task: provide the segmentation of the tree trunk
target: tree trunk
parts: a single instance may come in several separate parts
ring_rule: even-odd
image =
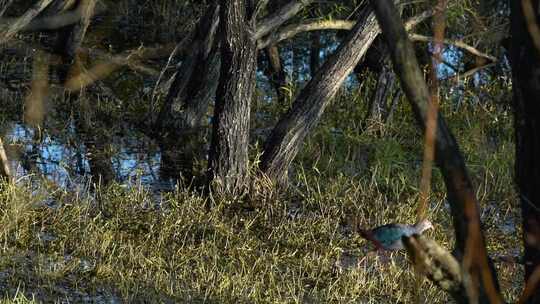
[[[223,39],[221,49],[222,59],[220,80],[218,87],[214,116],[213,131],[209,159],[209,179],[212,188],[218,192],[234,195],[242,192],[247,185],[249,121],[251,100],[255,87],[256,57],[256,41],[250,36],[254,29],[246,0],[222,0],[220,14],[220,30]]]
[[[391,105],[388,104],[388,101],[394,91],[395,83],[396,82],[395,75],[391,68],[387,65],[384,65],[379,75],[374,93],[370,101],[369,111],[367,119],[379,123],[383,123],[388,115],[390,110]]]
[[[61,59],[62,61],[58,71],[59,78],[62,83],[66,82],[70,76],[74,76],[81,72],[79,65],[80,63],[76,62],[77,51],[83,42],[90,20],[93,15],[96,3],[96,0],[80,0],[76,3],[73,1],[66,1],[63,3],[60,2],[54,3],[61,11],[69,9],[80,9],[82,13],[82,19],[76,24],[67,26],[61,29],[56,43],[55,50],[56,53],[61,55]],[[67,5],[72,3],[73,7]]]
[[[311,41],[310,52],[310,72],[313,78],[320,65],[320,59],[321,43],[320,38],[321,40],[321,34],[319,31],[315,31],[310,34]]]
[[[216,34],[219,21],[219,5],[215,4],[210,6],[205,14],[200,20],[192,36],[192,52],[188,53],[174,74],[171,86],[155,123],[158,140],[162,157],[160,167],[160,178],[166,180],[177,180],[183,178],[189,185],[194,178],[193,169],[194,161],[204,155],[203,146],[203,138],[201,134],[201,123],[215,94],[219,77],[220,61],[219,43],[216,43]],[[180,111],[173,111],[173,106],[176,102],[180,104]]]
[[[268,61],[268,67],[265,71],[270,83],[274,89],[277,97],[278,103],[282,104],[285,101],[286,95],[283,89],[287,84],[286,75],[283,65],[281,63],[280,53],[277,45],[272,45],[265,49],[264,51]]]
[[[456,254],[462,257],[462,268],[466,277],[464,290],[469,291],[465,294],[455,298],[460,303],[502,303],[495,271],[490,265],[485,246],[485,242],[480,226],[480,216],[478,202],[457,142],[447,126],[442,115],[437,115],[435,146],[435,160],[442,173],[447,189],[456,237]],[[390,0],[372,0],[371,4],[375,9],[378,20],[386,40],[396,74],[400,77],[401,85],[413,110],[416,119],[420,126],[425,129],[430,105],[430,95],[422,72],[419,66],[414,49],[402,24],[397,10]]]
[[[215,42],[216,33],[219,22],[219,5],[213,5],[208,8],[206,13],[199,22],[193,39],[192,46],[193,51],[188,54],[174,74],[172,83],[156,122],[156,129],[167,137],[167,133],[178,135],[186,129],[198,126],[202,117],[208,108],[210,102],[210,98],[194,98],[207,84],[216,75],[215,72],[219,67],[218,59],[217,46]],[[173,103],[180,102],[182,110],[178,118],[173,116]]]
[[[394,91],[394,95],[393,95],[391,103],[387,114],[385,118],[384,119],[384,123],[387,124],[391,122],[395,111],[397,107],[400,97],[402,93],[400,87],[399,89],[399,85]]]
[[[538,42],[539,36],[530,30],[536,26],[540,20],[538,10],[538,1],[511,1],[511,32],[510,61],[512,66],[513,82],[513,98],[515,122],[516,158],[515,166],[517,187],[519,192],[522,212],[525,272],[525,279],[527,282],[531,278],[534,271],[540,271],[540,121],[540,51]],[[540,303],[540,289],[538,285],[531,293],[527,303]]]
[[[391,66],[390,59],[387,46],[381,34],[375,40],[367,52],[363,60],[353,69],[359,83],[365,80],[361,77],[366,69],[374,73],[378,73],[378,77],[375,89],[370,101],[365,121],[363,124],[365,128],[371,123],[385,123],[389,118],[396,104],[399,93],[399,87],[396,89],[397,80]],[[394,93],[396,94],[391,100],[389,105],[388,101]]]
[[[363,56],[379,32],[375,17],[370,8],[366,9],[361,15],[357,23],[347,38],[317,72],[300,93],[289,111],[279,121],[266,142],[260,169],[272,179],[282,183],[286,182],[288,169],[308,134],[318,123],[326,107],[330,102],[343,82]]]
[[[219,80],[220,68],[220,52],[216,49],[202,65],[202,72],[198,74],[204,78],[196,82],[190,82],[186,89],[190,98],[186,99],[184,103],[185,107],[176,120],[175,127],[168,133],[164,133],[158,137],[159,144],[162,157],[160,167],[160,178],[167,180],[173,180],[184,179],[188,184],[192,184],[196,177],[193,172],[195,160],[206,154],[205,147],[205,139],[203,135],[204,130],[201,126],[202,121],[208,109],[210,101],[216,96],[216,91]],[[196,179],[193,185],[197,186],[201,185]]]

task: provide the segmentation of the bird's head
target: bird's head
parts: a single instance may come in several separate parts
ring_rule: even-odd
[[[432,223],[427,219],[424,219],[416,224],[415,227],[418,233],[422,233],[427,230],[429,229],[433,229],[434,228]]]

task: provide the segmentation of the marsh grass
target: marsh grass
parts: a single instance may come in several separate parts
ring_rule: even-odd
[[[118,184],[94,190],[68,191],[44,180],[37,182],[22,178],[17,185],[2,184],[0,194],[0,287],[4,303],[58,302],[125,302],[294,303],[400,303],[412,302],[419,297],[430,303],[448,303],[448,296],[426,281],[416,290],[414,271],[403,252],[393,253],[390,258],[370,251],[374,248],[357,234],[357,230],[391,222],[414,222],[417,203],[422,139],[406,107],[398,109],[393,122],[376,130],[359,130],[356,125],[343,122],[341,110],[327,112],[321,125],[307,141],[292,169],[290,189],[283,193],[274,193],[266,180],[256,180],[250,194],[238,200],[204,196],[179,185],[173,192],[156,195],[135,181],[129,186]],[[520,254],[520,217],[512,182],[513,147],[510,118],[502,110],[473,107],[459,112],[442,108],[464,151],[482,209],[482,218],[490,255],[494,257],[505,298],[514,301],[521,290],[522,267],[515,263],[505,262],[497,257]],[[452,223],[440,173],[435,169],[428,215],[436,229],[428,235],[447,248],[452,248]]]
[[[430,303],[448,303],[448,296],[426,281],[416,290],[414,271],[403,252],[394,253],[389,257],[378,255],[357,233],[357,228],[366,228],[389,222],[415,222],[420,166],[421,136],[412,122],[407,108],[400,108],[393,122],[375,131],[362,131],[340,119],[341,111],[328,110],[320,127],[308,140],[292,171],[290,189],[284,193],[274,193],[266,180],[255,181],[250,194],[239,200],[232,201],[214,196],[204,196],[180,186],[173,192],[156,195],[137,183],[128,186],[117,184],[95,190],[67,191],[43,180],[37,183],[24,179],[16,185],[2,184],[0,194],[0,289],[5,303],[31,303],[33,298],[45,302],[107,302],[314,303],[409,303],[420,297]],[[496,257],[520,254],[519,210],[512,184],[513,148],[509,117],[499,110],[471,108],[466,111],[449,111],[443,108],[465,154],[482,208],[482,216],[489,252],[494,258],[506,300],[515,300],[521,289],[522,267],[518,264],[499,261]],[[449,249],[452,245],[452,223],[440,173],[435,169],[428,215],[436,229],[428,235]]]
[[[410,288],[399,288],[405,284],[412,286],[411,270],[401,254],[397,254],[390,264],[383,263],[377,255],[366,255],[365,243],[352,232],[347,211],[356,210],[360,224],[368,225],[366,206],[358,206],[357,199],[365,189],[343,181],[325,193],[319,192],[320,186],[312,182],[288,201],[279,199],[266,208],[243,209],[233,202],[211,202],[208,209],[198,195],[182,192],[171,193],[161,199],[162,207],[148,207],[145,196],[151,194],[116,186],[104,189],[99,202],[90,197],[74,200],[58,192],[52,194],[57,204],[49,207],[50,189],[30,191],[24,187],[4,185],[2,193],[2,270],[6,296],[17,300],[17,289],[27,295],[34,293],[41,299],[69,299],[75,303],[87,297],[105,294],[128,301],[219,302],[320,302],[388,299],[393,302],[410,298]],[[354,265],[339,268],[340,258],[344,255],[355,261]],[[378,208],[387,211],[378,214],[379,222],[390,211],[380,199]],[[290,203],[300,199],[294,213]],[[334,196],[335,192],[344,193],[341,200]],[[428,292],[437,294],[436,290],[430,287]],[[404,212],[399,220],[407,220]]]

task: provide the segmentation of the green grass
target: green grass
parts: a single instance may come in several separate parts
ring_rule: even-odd
[[[52,208],[41,204],[49,195],[42,189],[38,196],[24,188],[4,185],[2,200],[2,269],[11,275],[3,284],[12,288],[5,296],[11,298],[15,287],[29,294],[35,292],[48,299],[58,299],[75,294],[94,294],[106,289],[125,300],[149,301],[171,299],[175,301],[246,302],[303,302],[309,299],[321,302],[350,300],[406,299],[412,296],[407,289],[401,289],[402,284],[412,284],[412,273],[402,255],[398,254],[395,261],[388,265],[381,264],[377,256],[369,256],[357,266],[342,272],[335,264],[342,254],[362,257],[366,254],[365,242],[356,235],[348,233],[349,210],[355,210],[358,222],[364,225],[374,224],[372,214],[366,215],[368,204],[359,204],[357,198],[363,190],[351,183],[339,183],[329,193],[319,193],[315,184],[295,198],[303,201],[295,216],[289,215],[290,202],[279,200],[264,208],[243,208],[235,203],[210,203],[212,208],[205,208],[203,200],[196,195],[177,193],[162,200],[162,209],[146,208],[147,196],[140,189],[127,190],[117,185],[102,191],[100,203],[89,198],[73,200],[56,193],[59,206]],[[333,191],[343,192],[345,196],[341,200],[333,196]],[[384,211],[376,222],[383,222]],[[433,287],[428,292],[438,294]],[[388,206],[377,206],[389,211]],[[400,220],[407,219],[404,213]]]
[[[237,303],[346,302],[385,303],[410,302],[416,298],[414,272],[403,253],[395,253],[388,264],[378,256],[368,252],[371,247],[354,232],[356,226],[367,227],[390,221],[412,222],[415,216],[415,196],[400,202],[387,200],[373,180],[355,180],[343,176],[323,183],[316,177],[298,176],[304,182],[287,196],[261,205],[251,201],[238,202],[206,201],[197,194],[181,191],[165,196],[159,208],[148,206],[152,195],[139,188],[130,189],[117,185],[99,191],[99,200],[93,195],[75,197],[61,190],[41,188],[30,190],[30,186],[3,185],[0,208],[3,226],[0,234],[1,248],[0,271],[5,301],[21,302],[24,296],[56,301],[66,298],[76,303],[85,298],[112,297],[131,302],[202,302]],[[433,200],[428,216],[436,223],[436,230],[429,236],[450,247],[450,220],[441,200]],[[446,303],[449,298],[425,281],[418,295],[434,303]],[[516,277],[520,269],[500,267],[500,276],[509,280]],[[515,242],[517,237],[511,236],[508,244],[497,242],[499,251],[508,250]],[[508,293],[508,297],[515,298],[518,285]],[[57,202],[52,208],[43,203]],[[347,267],[339,266],[348,262],[353,264]],[[492,233],[497,229],[490,227]]]
[[[301,303],[410,303],[419,297],[431,303],[448,303],[448,296],[426,281],[417,289],[414,272],[404,253],[394,253],[389,261],[369,251],[373,248],[356,233],[358,227],[366,228],[390,222],[415,222],[423,140],[407,106],[400,105],[390,124],[360,129],[366,106],[355,94],[342,94],[327,111],[321,124],[308,139],[292,168],[291,189],[279,195],[258,188],[240,201],[203,196],[183,188],[159,198],[142,187],[127,188],[117,184],[94,191],[69,192],[43,181],[31,183],[23,181],[15,185],[2,184],[0,194],[0,298],[3,303],[57,302],[68,301],[74,303],[113,299],[126,302]],[[516,254],[515,249],[520,247],[520,215],[512,180],[513,148],[510,115],[501,109],[470,106],[455,110],[443,105],[442,110],[463,151],[482,209],[482,216],[489,252],[492,256]],[[439,173],[435,168],[428,215],[436,227],[428,235],[450,250],[453,244],[452,223],[445,197],[445,188]],[[522,287],[523,268],[519,265],[495,261],[506,301],[515,301]],[[505,223],[516,228],[509,231],[501,228]]]

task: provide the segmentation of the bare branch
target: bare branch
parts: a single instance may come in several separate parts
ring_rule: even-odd
[[[4,43],[9,40],[32,21],[35,17],[47,7],[53,0],[42,0],[27,10],[25,14],[18,18],[10,25],[5,33],[3,33],[0,39],[0,43]]]
[[[259,0],[256,5],[254,12],[251,19],[255,21],[256,19],[259,15],[263,9],[265,9],[269,1],[270,0]]]
[[[72,10],[68,11],[63,11],[57,14],[50,16],[46,16],[34,19],[20,30],[27,32],[45,30],[53,30],[61,28],[70,25],[74,24],[80,21],[84,14],[83,9],[84,5],[82,6],[78,6],[77,9]],[[94,15],[99,14],[106,11],[107,7],[103,3],[99,2],[96,5]],[[13,23],[17,19],[11,18],[5,18],[0,20],[0,28],[5,27],[9,24]]]
[[[256,29],[254,35],[254,39],[258,40],[272,31],[276,29],[293,17],[302,9],[313,2],[313,0],[294,0],[284,6],[279,10],[273,14],[262,20],[257,24]]]
[[[94,49],[88,49],[80,48],[79,52],[101,57],[101,61],[86,71],[74,76],[65,85],[67,90],[74,91],[78,90],[87,86],[98,80],[103,79],[118,69],[124,66],[131,68],[133,70],[154,76],[158,76],[160,72],[155,69],[144,65],[140,62],[147,59],[166,57],[175,46],[172,44],[164,47],[146,48],[141,47],[137,49],[125,51],[118,55],[112,55],[102,51]]]
[[[258,45],[258,49],[262,49],[270,45],[272,45],[284,40],[289,39],[302,32],[324,30],[351,30],[357,21],[341,20],[335,20],[320,20],[301,22],[303,23],[289,25],[282,28],[278,31],[274,32],[259,40]],[[405,29],[410,30],[420,23],[433,15],[433,10],[427,10],[422,13],[408,19],[405,23]]]
[[[309,21],[298,24],[294,24],[283,27],[282,29],[269,35],[262,39],[258,43],[258,49],[262,49],[279,42],[287,39],[291,38],[300,33],[309,31],[326,30],[350,30],[355,26],[356,21],[341,20],[318,20],[316,21]]]
[[[460,79],[465,79],[473,75],[479,71],[493,66],[497,63],[490,63],[478,66],[471,69],[463,72],[464,73],[456,73],[456,74],[440,80],[445,81],[451,81]]]
[[[474,55],[480,57],[485,58],[493,62],[497,61],[496,57],[484,53],[460,40],[448,39],[443,39],[442,43],[452,45],[465,50]],[[432,37],[422,35],[413,33],[409,35],[409,39],[413,41],[434,42],[434,38]]]
[[[167,58],[171,52],[175,49],[175,44],[171,43],[172,44],[159,45],[152,47],[141,47],[124,51],[118,54],[112,54],[99,49],[81,47],[77,50],[79,54],[85,55],[91,58],[96,58],[101,61],[108,62],[115,65],[127,67],[135,71],[152,76],[156,76],[159,75],[159,71],[143,63],[144,60]],[[42,51],[47,52],[44,48],[37,44],[31,44],[18,40],[14,40],[9,43],[10,48],[22,56],[36,56],[36,52]],[[50,64],[60,64],[60,55],[49,54],[51,60]],[[181,53],[188,46],[183,39],[178,45],[177,53]]]
[[[290,38],[302,32],[322,30],[351,30],[356,21],[340,20],[318,20],[316,21],[309,21],[284,27],[279,31],[271,34],[262,39],[258,43],[258,49],[262,49],[271,45]],[[452,45],[462,49],[476,56],[488,59],[492,62],[496,62],[497,58],[488,54],[484,53],[460,40],[448,39],[441,41],[445,44]],[[421,18],[423,21],[434,13],[431,11],[427,11],[419,15],[411,18],[405,23],[405,28],[409,30],[419,23]],[[409,39],[413,41],[430,42],[434,41],[433,37],[426,36],[413,33],[414,34],[409,34]]]
[[[427,19],[431,17],[435,14],[434,10],[429,9],[404,21],[403,25],[406,31],[409,31],[416,27],[419,24]]]

